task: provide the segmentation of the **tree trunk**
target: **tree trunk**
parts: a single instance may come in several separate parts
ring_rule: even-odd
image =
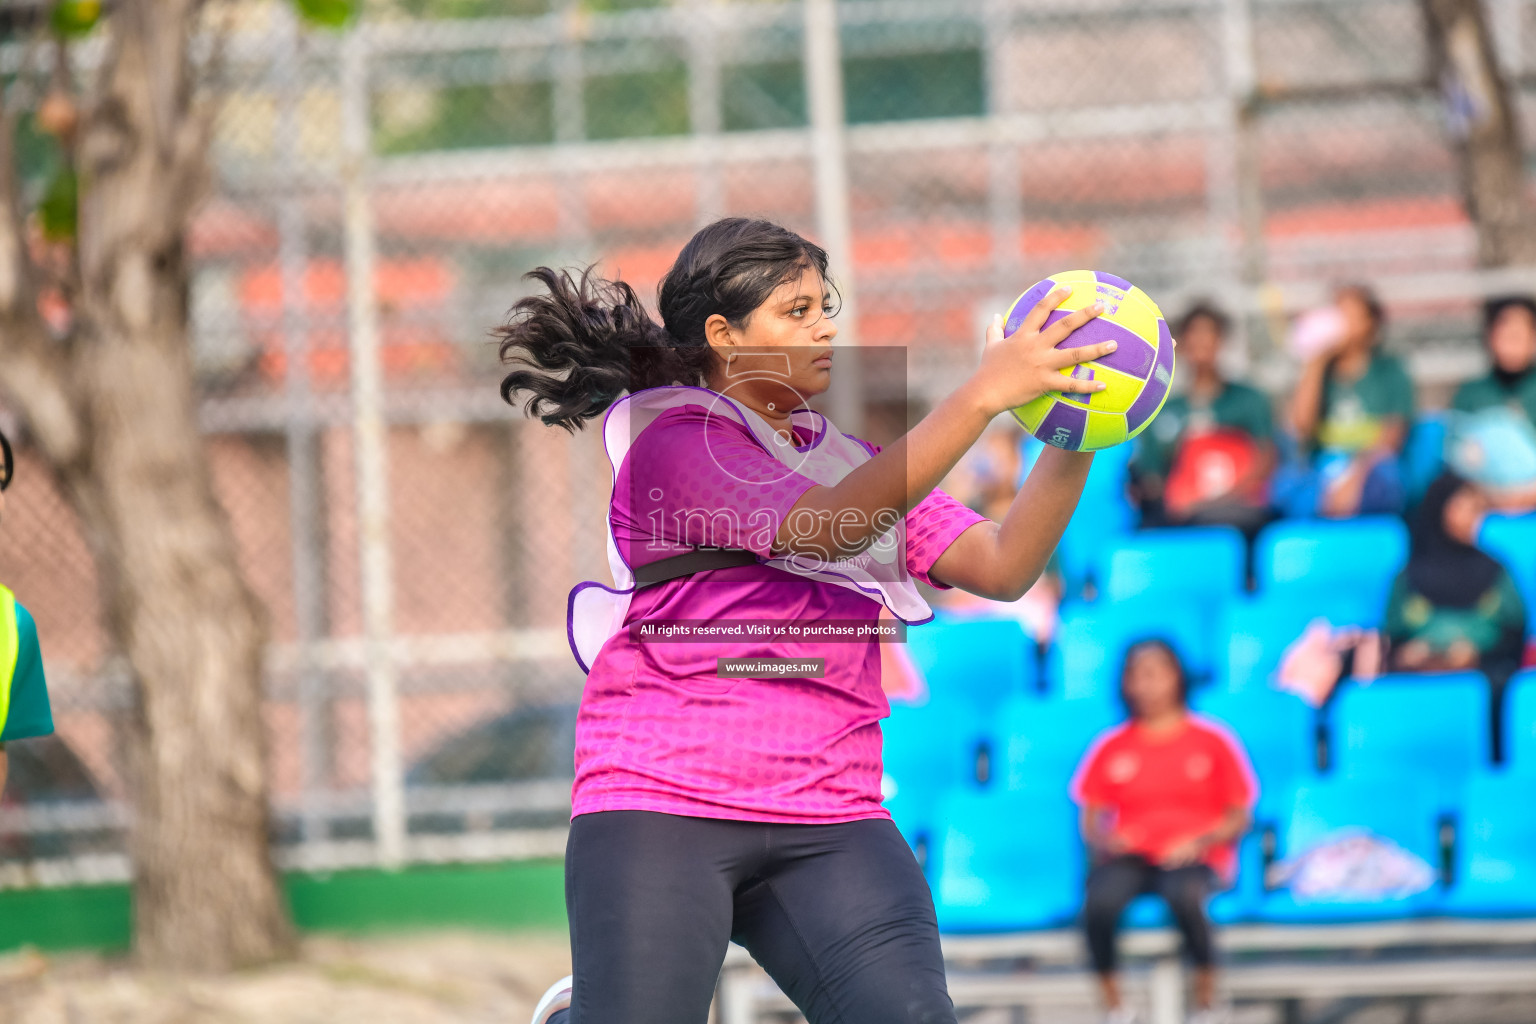
[[[1423,0],[1433,70],[1444,90],[1460,160],[1465,205],[1477,229],[1480,265],[1487,267],[1536,263],[1536,218],[1529,200],[1522,147],[1508,84],[1499,67],[1482,0]]]
[[[270,858],[261,674],[265,626],[263,611],[239,571],[231,528],[214,495],[198,418],[188,334],[188,270],[183,238],[205,175],[208,118],[197,102],[187,48],[198,6],[195,0],[123,0],[112,9],[106,66],[81,123],[76,152],[81,188],[71,337],[57,343],[36,323],[36,298],[27,287],[9,289],[14,302],[0,313],[7,358],[0,360],[0,381],[20,405],[85,524],[98,564],[108,631],[133,668],[135,691],[128,760],[135,815],[129,843],[134,869],[135,950],[146,964],[167,970],[221,970],[282,955],[291,945],[291,930]],[[29,394],[19,371],[35,363],[38,386]],[[21,232],[13,216],[6,232],[13,244]],[[8,286],[0,264],[0,305]]]

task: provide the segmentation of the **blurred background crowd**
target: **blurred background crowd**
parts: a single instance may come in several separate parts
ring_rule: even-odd
[[[1245,590],[1257,588],[1255,553],[1264,528],[1278,522],[1386,517],[1403,518],[1411,540],[1382,607],[1368,622],[1383,629],[1388,665],[1406,671],[1484,670],[1501,684],[1526,662],[1527,610],[1533,581],[1528,515],[1536,510],[1536,299],[1523,295],[1494,297],[1482,305],[1482,336],[1488,372],[1456,384],[1447,408],[1423,408],[1402,360],[1382,348],[1386,313],[1369,285],[1340,284],[1333,304],[1299,315],[1288,338],[1300,370],[1296,387],[1274,399],[1228,370],[1224,352],[1232,317],[1207,301],[1192,304],[1174,323],[1180,377],[1160,416],[1122,451],[1099,456],[1091,502],[1037,589],[1011,607],[951,591],[938,598],[952,615],[1015,614],[1039,644],[1051,642],[1063,598],[1095,598],[1118,538],[1136,530],[1223,526],[1243,536]],[[1041,443],[1001,420],[946,480],[945,487],[979,512],[1001,520]]]
[[[1368,284],[1340,283],[1329,304],[1297,315],[1285,340],[1298,367],[1294,386],[1270,395],[1229,370],[1224,348],[1233,319],[1214,304],[1197,301],[1173,322],[1179,359],[1175,390],[1157,419],[1131,444],[1096,455],[1086,494],[1044,578],[1020,600],[1006,604],[941,590],[937,623],[912,631],[910,672],[896,674],[886,750],[888,805],[930,870],[942,923],[955,930],[1016,930],[1083,921],[1110,1005],[1115,1005],[1113,934],[1127,904],[1131,923],[1177,923],[1196,965],[1209,973],[1210,921],[1279,923],[1536,913],[1536,819],[1520,804],[1536,778],[1536,491],[1536,305],[1528,295],[1491,296],[1480,308],[1486,371],[1447,388],[1444,407],[1426,407],[1424,389],[1383,344],[1389,321]],[[1001,518],[1042,443],[1000,420],[945,483],[973,508]],[[1201,893],[1219,893],[1205,915]],[[1213,725],[1220,743],[1198,738]]]

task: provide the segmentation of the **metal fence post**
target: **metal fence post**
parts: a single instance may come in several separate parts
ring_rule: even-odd
[[[1015,0],[987,0],[984,8],[985,56],[987,100],[986,114],[991,136],[988,146],[988,203],[994,280],[1000,302],[1005,302],[1024,290],[1022,236],[1024,222],[1021,172],[1018,145],[1002,138],[1004,119],[1011,113],[1018,84],[1007,50],[1011,41]]]
[[[586,137],[584,90],[585,72],[583,52],[584,14],[579,0],[562,0],[553,9],[561,20],[562,38],[554,55],[554,76],[552,81],[553,133],[556,145],[579,145]],[[586,174],[578,172],[558,174],[556,184],[558,198],[560,243],[562,247],[585,248],[590,241],[585,195]],[[584,251],[581,258],[591,258]]]
[[[1220,53],[1218,98],[1210,136],[1208,171],[1209,230],[1216,243],[1212,250],[1223,263],[1214,276],[1223,282],[1230,302],[1246,288],[1259,286],[1267,273],[1264,233],[1262,188],[1251,104],[1257,84],[1253,18],[1250,0],[1222,0],[1215,39]],[[1254,353],[1247,315],[1238,318],[1238,347],[1250,367]]]
[[[690,124],[700,155],[695,162],[696,218],[699,225],[703,226],[723,216],[726,207],[722,165],[714,153],[716,138],[722,129],[721,71],[716,28],[716,3],[712,0],[686,0],[691,22],[688,29],[688,59]]]
[[[1522,28],[1525,0],[1493,0],[1488,11],[1489,20],[1493,33],[1495,46],[1503,61],[1505,74],[1511,79],[1517,79],[1525,70],[1526,59]]]
[[[313,396],[310,378],[306,273],[309,259],[299,132],[298,108],[302,81],[297,59],[299,27],[296,14],[284,6],[278,12],[280,38],[270,70],[278,107],[274,148],[288,183],[277,200],[278,255],[282,302],[281,324],[285,362],[284,382],[287,404],[284,427],[288,464],[290,549],[292,562],[297,688],[301,743],[301,808],[303,837],[307,842],[326,837],[326,818],[317,808],[317,795],[329,785],[328,681],[316,659],[316,646],[324,631],[323,556],[318,531],[320,476]]]
[[[857,303],[853,270],[852,233],[839,27],[835,0],[804,0],[804,65],[811,138],[817,229],[829,258],[830,270],[842,294],[842,307],[838,319],[840,342],[857,346]],[[843,359],[842,369],[834,375],[830,396],[831,415],[841,430],[860,436],[864,429],[861,389],[857,367],[848,365],[854,360]]]
[[[388,456],[375,276],[375,238],[369,190],[370,134],[367,37],[363,28],[354,28],[344,39],[341,74],[347,295],[362,606],[370,727],[374,835],[380,864],[397,868],[404,860],[405,822],[395,667],[391,647],[393,602],[389,528]]]

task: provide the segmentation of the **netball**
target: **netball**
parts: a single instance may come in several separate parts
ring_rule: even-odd
[[[1012,335],[1039,301],[1058,287],[1070,287],[1073,293],[1046,319],[1047,326],[1095,302],[1102,302],[1105,312],[1073,333],[1061,348],[1115,340],[1118,348],[1112,354],[1062,370],[1064,376],[1105,382],[1105,391],[1070,395],[1052,391],[1012,411],[1023,427],[1047,444],[1071,451],[1093,451],[1111,447],[1135,437],[1155,418],[1170,391],[1175,368],[1174,343],[1160,309],[1145,292],[1120,277],[1100,271],[1079,270],[1052,275],[1029,288],[1014,303],[1006,316],[1005,333]]]

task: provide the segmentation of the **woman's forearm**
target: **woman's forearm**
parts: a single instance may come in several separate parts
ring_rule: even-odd
[[[1326,374],[1327,358],[1317,357],[1306,363],[1294,390],[1289,408],[1291,424],[1298,438],[1305,440],[1311,439],[1319,420],[1323,384]]]
[[[909,433],[856,468],[837,484],[808,489],[781,525],[775,550],[808,552],[830,559],[854,555],[888,530],[937,486],[981,435],[993,416],[967,386],[947,396]]]
[[[1068,452],[1046,446],[1001,523],[981,523],[961,534],[934,563],[929,576],[935,580],[993,600],[1016,600],[1031,587],[1044,570],[1076,508],[1092,462],[1093,453]]]
[[[1400,417],[1387,417],[1380,436],[1374,447],[1379,456],[1377,461],[1385,461],[1400,454],[1406,442],[1408,431],[1406,422]]]
[[[860,508],[871,511],[895,507],[903,516],[937,486],[982,434],[994,415],[973,394],[972,389],[963,387],[945,398],[906,435],[849,474],[843,481],[828,490],[828,506],[835,508]]]
[[[1073,452],[1046,446],[1012,504],[999,530],[997,556],[1004,573],[1020,581],[1026,590],[1045,568],[1077,506],[1093,462],[1094,452]]]
[[[996,415],[1050,392],[1089,393],[1104,390],[1105,382],[1076,378],[1069,371],[1078,364],[1110,354],[1117,347],[1114,341],[1058,349],[1074,331],[1104,310],[1096,301],[1046,326],[1049,315],[1070,293],[1070,288],[1057,288],[1033,308],[1013,335],[1004,336],[1004,320],[1000,313],[988,329],[981,361],[975,372],[903,438],[858,467],[835,485],[808,488],[780,525],[773,544],[775,553],[800,552],[834,560],[858,553],[874,539],[885,534],[951,470]]]
[[[1085,845],[1094,849],[1103,847],[1109,839],[1109,831],[1106,827],[1108,818],[1101,806],[1089,804],[1082,809],[1079,820],[1080,830]]]
[[[1219,824],[1204,836],[1204,843],[1212,846],[1223,845],[1236,841],[1247,832],[1250,822],[1250,814],[1246,808],[1234,807],[1227,810]]]
[[[1398,457],[1406,437],[1406,430],[1401,420],[1393,418],[1387,422],[1380,437],[1374,445],[1359,452],[1352,459],[1348,471],[1354,474],[1356,485],[1363,485],[1365,479],[1379,464],[1390,461]]]

